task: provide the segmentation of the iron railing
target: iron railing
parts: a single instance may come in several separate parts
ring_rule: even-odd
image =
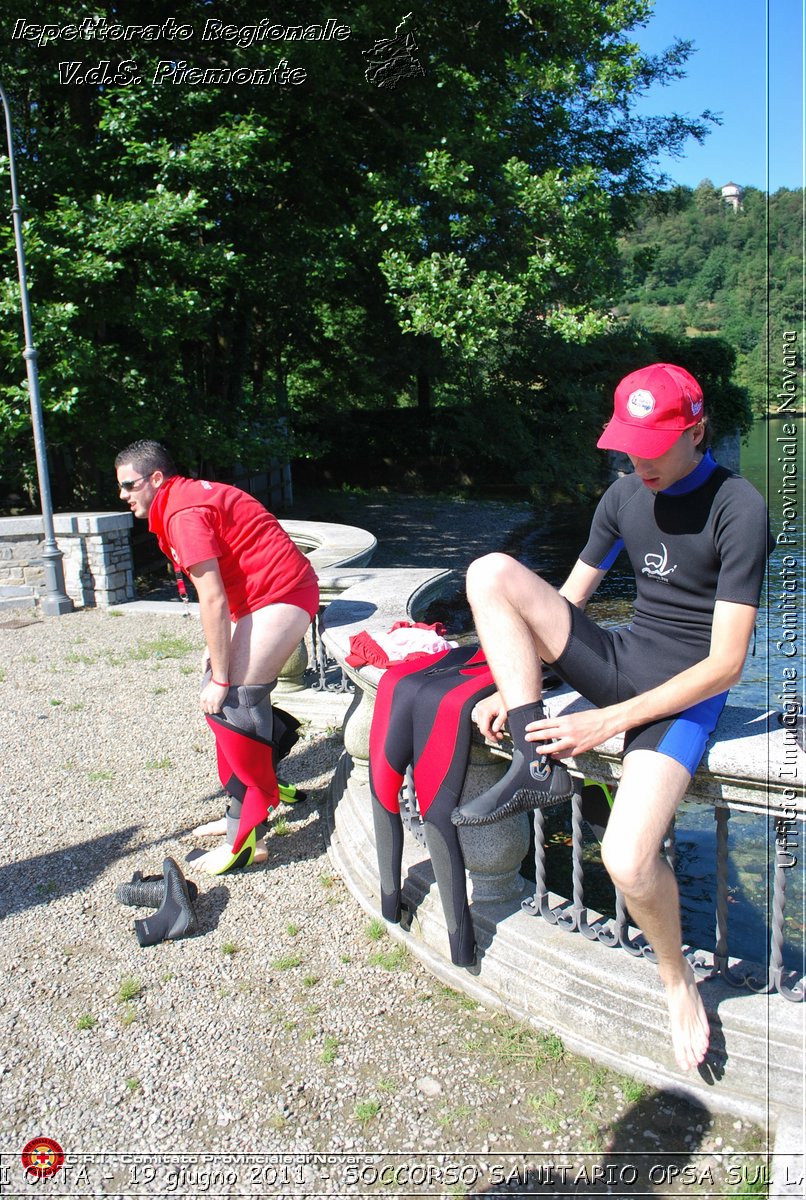
[[[731,956],[729,944],[729,806],[715,805],[713,811],[716,824],[715,859],[714,943],[712,949],[687,946],[687,955],[699,979],[719,976],[732,986],[758,992],[776,992],[792,1002],[802,1002],[806,997],[803,979],[784,967],[784,948],[788,884],[792,865],[784,862],[778,849],[772,852],[773,888],[769,916],[769,957],[766,965]],[[547,878],[544,813],[536,809],[534,815],[535,851],[535,892],[522,905],[524,911],[564,930],[578,933],[588,939],[656,962],[655,954],[641,933],[632,926],[622,893],[615,887],[615,916],[608,917],[588,908],[585,902],[584,836],[581,795],[577,792],[572,799],[572,896],[568,899],[550,891]],[[676,862],[675,828],[673,824],[665,837],[661,850],[673,870]]]
[[[714,944],[711,950],[686,944],[686,953],[698,979],[721,977],[731,986],[757,992],[776,993],[793,1002],[803,1002],[806,996],[805,980],[783,966],[788,884],[793,864],[783,858],[777,846],[774,852],[772,899],[769,914],[769,957],[766,965],[730,955],[729,943],[729,806],[716,805],[712,807],[716,825],[715,856]],[[587,939],[656,962],[656,955],[642,933],[632,923],[621,891],[613,886],[614,916],[608,917],[588,907],[585,901],[585,868],[583,848],[586,843],[581,793],[574,792],[571,811],[571,897],[563,897],[549,887],[546,847],[546,816],[539,809],[534,812],[534,894],[521,902],[524,912],[570,933],[578,933]],[[401,790],[400,809],[404,825],[419,845],[426,846],[410,769]],[[674,871],[677,857],[676,834],[673,821],[659,849]]]

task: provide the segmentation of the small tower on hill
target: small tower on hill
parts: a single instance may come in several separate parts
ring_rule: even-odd
[[[721,194],[723,199],[726,204],[730,205],[735,212],[741,210],[743,192],[741,187],[733,182],[729,182],[721,188]]]

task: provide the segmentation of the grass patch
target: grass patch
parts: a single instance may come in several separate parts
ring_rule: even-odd
[[[89,1013],[83,1013],[78,1019],[76,1024],[79,1030],[90,1030],[96,1027],[97,1023],[97,1018]]]
[[[290,970],[300,965],[302,961],[302,955],[298,953],[290,953],[275,960],[273,964],[276,969],[281,970]]]
[[[127,1003],[134,999],[138,998],[142,992],[142,983],[137,977],[129,976],[123,978],[118,991],[117,997],[118,1003]]]
[[[289,922],[286,927],[286,933],[291,937],[296,937],[299,932],[299,925],[294,922]]]
[[[363,1124],[372,1120],[378,1116],[381,1110],[381,1106],[379,1101],[373,1099],[357,1102],[354,1110],[356,1118]]]
[[[321,1056],[322,1063],[331,1064],[336,1058],[338,1054],[338,1039],[333,1035],[327,1035],[324,1040],[323,1048]]]
[[[642,1082],[629,1078],[624,1078],[620,1084],[622,1095],[627,1102],[634,1103],[638,1102],[648,1094],[649,1090],[648,1086]]]
[[[135,649],[130,651],[128,657],[134,661],[140,661],[154,659],[176,659],[181,658],[197,650],[195,642],[180,636],[163,633],[148,641],[140,641]]]
[[[439,985],[439,990],[442,998],[450,1002],[454,1006],[467,1011],[475,1011],[479,1006],[478,1002],[471,997],[452,988],[446,985]]]
[[[120,1019],[121,1025],[125,1028],[127,1028],[135,1022],[137,1018],[137,1012],[133,1005],[129,1004],[122,1009]]]
[[[310,988],[317,985],[319,981],[319,976],[310,972],[303,977],[303,983],[305,987]]]
[[[377,950],[368,957],[371,965],[381,967],[388,971],[396,971],[405,969],[408,964],[409,955],[406,947],[397,944],[387,950]]]
[[[164,770],[173,768],[173,763],[167,756],[162,758],[148,761],[145,764],[145,770]]]
[[[113,771],[102,769],[101,769],[88,772],[88,779],[93,782],[106,782],[114,780],[115,776]]]
[[[140,1081],[138,1077],[134,1076],[126,1078],[125,1083],[126,1089],[131,1093],[136,1092],[140,1087]]]
[[[366,928],[366,937],[371,941],[378,941],[385,937],[387,933],[386,924],[382,919],[373,916]]]
[[[232,956],[237,953],[239,948],[237,944],[231,941],[225,941],[221,947],[221,953],[225,956]]]
[[[460,1104],[454,1108],[445,1111],[437,1118],[439,1126],[447,1128],[459,1122],[464,1122],[471,1116],[473,1111],[470,1105],[464,1104]]]
[[[548,1062],[559,1062],[564,1058],[565,1050],[562,1040],[555,1034],[543,1034],[522,1023],[499,1020],[493,1024],[495,1039],[492,1050],[503,1063],[530,1063],[537,1071]]]
[[[283,816],[279,816],[273,823],[272,826],[273,836],[282,837],[289,835],[291,832],[291,827],[287,818]]]

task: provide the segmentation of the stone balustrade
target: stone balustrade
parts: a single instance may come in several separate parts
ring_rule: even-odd
[[[444,917],[428,855],[414,828],[406,833],[403,867],[404,895],[415,916],[409,931],[390,925],[390,935],[401,940],[441,978],[481,1000],[560,1035],[569,1048],[722,1111],[734,1112],[764,1122],[773,1112],[782,1152],[802,1145],[804,1005],[789,1002],[780,995],[736,990],[717,976],[699,984],[714,1029],[712,1067],[690,1077],[679,1072],[672,1057],[665,1004],[656,969],[641,953],[618,953],[596,938],[570,937],[560,922],[537,921],[528,912],[533,887],[518,872],[529,842],[529,818],[522,814],[492,827],[462,830],[462,843],[471,891],[471,907],[480,959],[475,973],[451,965]],[[420,570],[368,570],[325,609],[321,622],[323,643],[355,683],[360,700],[353,705],[344,728],[345,753],[331,785],[330,854],[353,895],[372,915],[380,916],[380,895],[368,779],[369,731],[380,670],[369,666],[357,668],[346,665],[350,637],[361,630],[384,631],[401,618],[416,620],[427,604],[451,587],[451,572]],[[791,734],[762,713],[737,706],[727,709],[718,734],[692,784],[690,798],[711,805],[786,816],[793,822],[795,844],[802,848],[804,755]],[[506,769],[506,759],[475,737],[464,796],[482,791]],[[619,777],[619,738],[569,764],[582,776],[611,783]],[[550,708],[558,712],[587,703],[567,688],[550,695]]]
[[[133,517],[130,512],[95,512],[54,515],[54,530],[57,544],[63,555],[65,590],[76,607],[108,607],[128,602],[134,598],[134,580],[130,541]],[[0,517],[0,607],[35,607],[45,581],[41,558],[44,545],[44,529],[42,516]]]
[[[76,607],[110,607],[135,601],[134,577],[130,538],[134,518],[130,512],[55,514],[54,527],[57,544],[62,552],[66,592]],[[44,545],[44,529],[41,515],[0,518],[0,607],[35,607],[45,582],[41,558]],[[369,562],[377,544],[375,537],[365,530],[345,525],[283,519],[281,523],[301,550],[307,554],[323,582],[323,603],[340,591],[339,579],[332,574],[340,567],[356,567]]]

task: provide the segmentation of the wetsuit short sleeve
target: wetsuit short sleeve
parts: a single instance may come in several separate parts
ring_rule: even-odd
[[[720,560],[719,576],[714,599],[758,607],[768,556],[772,547],[767,508],[761,495],[746,480],[736,477],[729,481],[731,486],[723,489],[724,498],[714,514],[714,539]]]
[[[221,558],[225,551],[219,536],[217,515],[208,507],[201,506],[182,509],[170,519],[167,530],[171,547],[183,570],[187,570],[196,564],[214,558]]]
[[[619,503],[616,483],[604,493],[596,508],[592,522],[587,543],[579,555],[580,560],[598,570],[608,571],[624,547],[624,541],[619,531],[618,516]]]

